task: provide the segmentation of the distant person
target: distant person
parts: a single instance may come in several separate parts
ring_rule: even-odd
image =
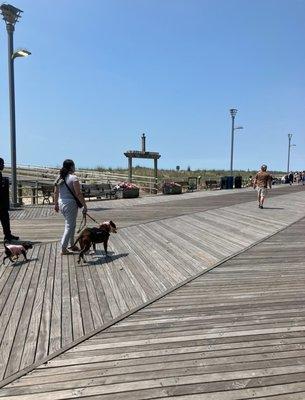
[[[294,175],[291,171],[288,176],[288,181],[290,186],[293,184],[294,180]]]
[[[288,184],[289,182],[289,175],[287,174],[283,177],[285,178],[285,182],[283,183]]]
[[[2,177],[2,172],[4,168],[4,161],[1,157],[0,160],[0,218],[4,236],[4,240],[7,241],[17,240],[20,238],[17,236],[15,236],[11,234],[10,224],[9,209],[9,179],[6,177]]]
[[[82,213],[87,213],[87,208],[81,189],[79,181],[75,173],[75,165],[73,160],[68,159],[63,162],[63,166],[60,170],[59,176],[55,182],[54,199],[55,206],[54,207],[56,212],[61,211],[65,219],[65,228],[61,243],[61,254],[64,255],[73,254],[73,252],[79,250],[76,246],[74,247],[73,245],[75,241],[74,238],[76,225],[76,221],[79,207],[83,207]],[[68,248],[69,243],[70,247]]]
[[[252,187],[253,185],[253,178],[251,174],[248,179],[247,187],[248,185],[248,187]]]
[[[295,172],[294,175],[294,181],[297,183],[295,184],[299,184],[300,179],[300,175],[299,172]]]
[[[258,199],[258,208],[263,209],[265,198],[267,194],[267,189],[272,187],[272,175],[267,172],[267,167],[264,163],[261,167],[261,171],[259,171],[256,175],[254,179],[253,186],[257,191]]]

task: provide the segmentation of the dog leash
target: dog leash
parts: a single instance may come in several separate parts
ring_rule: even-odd
[[[92,217],[87,213],[84,213],[79,227],[77,231],[77,233],[81,233],[80,232],[87,224],[87,216],[94,222],[98,225],[100,224]]]
[[[85,215],[87,216],[94,222],[98,225],[100,225],[100,223],[98,222],[92,217],[87,213]]]
[[[86,226],[86,214],[83,214],[83,216],[78,229],[77,232],[77,234],[81,232],[80,231]]]

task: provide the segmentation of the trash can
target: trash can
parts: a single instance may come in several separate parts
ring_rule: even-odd
[[[226,179],[226,189],[233,189],[233,176],[227,176]]]
[[[224,176],[226,177],[221,177],[220,180],[220,185],[221,189],[233,189],[233,176]]]
[[[220,189],[226,189],[226,177],[221,177],[220,180]]]
[[[236,176],[234,180],[234,187],[237,188],[241,188],[242,186],[242,176]]]

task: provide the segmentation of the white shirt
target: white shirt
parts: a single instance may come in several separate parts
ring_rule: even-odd
[[[60,180],[58,184],[59,192],[59,200],[64,202],[66,201],[75,200],[75,199],[67,187],[63,180]],[[68,174],[65,179],[65,181],[69,187],[75,195],[76,196],[73,185],[74,182],[78,182],[78,179],[76,175],[72,174]]]

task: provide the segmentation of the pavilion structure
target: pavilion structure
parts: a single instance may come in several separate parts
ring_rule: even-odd
[[[146,137],[144,133],[143,133],[141,137],[142,143],[142,149],[141,151],[137,150],[130,150],[125,152],[124,154],[128,159],[128,178],[129,182],[132,182],[132,159],[134,158],[149,159],[153,159],[154,161],[154,188],[156,192],[157,190],[157,185],[158,159],[162,156],[157,152],[146,151]]]

